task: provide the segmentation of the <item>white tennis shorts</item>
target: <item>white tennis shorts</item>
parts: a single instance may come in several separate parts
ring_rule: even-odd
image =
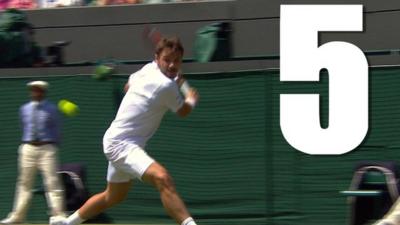
[[[118,146],[125,149],[121,150],[124,152],[123,156],[115,160],[109,160],[107,175],[107,181],[114,183],[120,183],[127,182],[134,179],[140,179],[148,168],[155,160],[146,153],[141,147],[134,145],[125,143],[125,144]]]

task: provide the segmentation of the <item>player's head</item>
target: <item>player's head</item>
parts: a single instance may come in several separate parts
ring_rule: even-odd
[[[43,81],[31,81],[33,82],[29,82],[27,85],[30,91],[30,95],[32,100],[36,101],[40,101],[44,99],[45,97],[48,86],[49,86],[47,82]]]
[[[170,38],[161,38],[156,47],[155,55],[155,59],[158,66],[163,74],[170,78],[174,78],[178,73],[181,68],[183,55],[184,53],[184,49],[178,37],[172,37]]]

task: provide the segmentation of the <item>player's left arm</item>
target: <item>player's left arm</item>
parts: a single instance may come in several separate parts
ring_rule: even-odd
[[[123,88],[125,94],[129,89],[129,85],[130,87],[129,82],[130,81],[126,82],[125,86],[124,84],[124,90]]]
[[[125,93],[129,90],[130,86],[132,86],[133,81],[133,77],[136,76],[134,75],[140,71],[138,71],[130,75],[127,82],[125,83],[124,87],[123,91],[124,89],[124,93]]]

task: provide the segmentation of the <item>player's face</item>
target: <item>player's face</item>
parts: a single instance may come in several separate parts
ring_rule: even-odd
[[[40,88],[36,87],[31,87],[30,93],[31,97],[31,99],[37,101],[42,101],[40,100],[44,99],[45,95],[45,91]]]
[[[165,48],[159,55],[156,55],[156,61],[162,73],[166,75],[166,76],[170,78],[174,78],[177,75],[181,68],[182,62],[182,54],[181,52],[173,51],[169,48]]]

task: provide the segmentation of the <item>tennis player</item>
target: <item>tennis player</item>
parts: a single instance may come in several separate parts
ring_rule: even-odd
[[[122,101],[116,116],[104,136],[103,141],[104,152],[109,162],[107,176],[108,185],[104,191],[93,196],[78,210],[67,218],[56,217],[50,219],[50,225],[77,225],[88,219],[93,217],[125,199],[134,179],[138,179],[155,187],[159,192],[162,203],[166,211],[179,225],[197,225],[194,221],[176,190],[174,183],[169,173],[163,166],[148,155],[144,149],[147,142],[157,130],[164,115],[168,110],[175,112],[180,116],[184,117],[191,113],[199,98],[197,91],[191,88],[187,91],[185,97],[181,95],[179,86],[183,81],[181,75],[176,79],[181,67],[184,50],[178,37],[171,38],[162,38],[156,46],[155,60],[130,76],[126,87],[127,91]]]

